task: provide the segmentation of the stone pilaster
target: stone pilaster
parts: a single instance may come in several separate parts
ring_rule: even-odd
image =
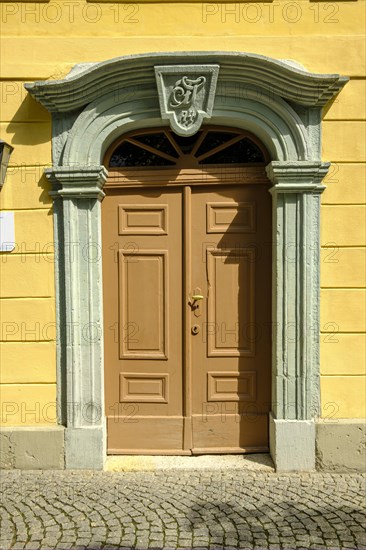
[[[102,307],[100,201],[104,195],[102,188],[107,176],[106,168],[100,166],[75,168],[59,167],[45,171],[53,186],[52,196],[57,199],[57,238],[64,254],[59,258],[58,273],[59,294],[63,295],[64,315],[58,318],[63,345],[59,350],[59,375],[66,385],[66,389],[60,397],[63,401],[59,406],[62,420],[66,426],[65,435],[65,452],[66,468],[102,468],[105,458],[104,380],[103,373],[103,340]]]
[[[315,468],[315,426],[314,419],[318,416],[320,396],[319,387],[319,268],[320,240],[319,231],[320,195],[325,188],[320,184],[329,169],[329,163],[303,161],[295,162],[272,161],[266,168],[268,176],[274,184],[271,190],[273,198],[273,293],[272,405],[270,424],[270,447],[278,470],[310,470]]]

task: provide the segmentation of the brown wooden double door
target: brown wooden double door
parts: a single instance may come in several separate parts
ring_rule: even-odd
[[[105,383],[108,447],[109,454],[135,453],[151,454],[229,453],[268,450],[268,414],[270,407],[271,276],[271,219],[270,196],[266,185],[220,185],[108,191],[102,205],[104,314],[105,324]]]

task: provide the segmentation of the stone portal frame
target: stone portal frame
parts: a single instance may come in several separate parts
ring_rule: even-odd
[[[277,470],[311,470],[315,468],[315,422],[319,414],[320,397],[319,382],[319,234],[320,196],[325,187],[321,183],[329,168],[329,163],[321,161],[321,109],[349,80],[336,74],[327,75],[311,74],[294,62],[280,61],[253,54],[224,52],[178,52],[146,54],[118,58],[101,63],[77,65],[64,80],[40,82],[26,85],[27,90],[52,113],[53,127],[52,149],[53,167],[45,172],[51,182],[55,221],[57,306],[57,374],[59,424],[65,427],[65,468],[102,468],[106,457],[106,434],[104,409],[103,325],[101,258],[101,202],[108,171],[101,163],[106,150],[117,137],[130,130],[163,125],[154,71],[155,66],[175,65],[179,74],[179,65],[219,65],[219,73],[211,118],[204,119],[209,124],[232,126],[248,130],[257,136],[266,147],[272,160],[265,169],[273,185],[270,190],[273,197],[273,275],[272,306],[273,310],[272,397],[270,424],[270,448]]]

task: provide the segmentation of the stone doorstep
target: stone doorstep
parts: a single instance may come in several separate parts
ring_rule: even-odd
[[[111,472],[140,471],[189,470],[197,471],[208,470],[217,470],[221,471],[230,470],[240,470],[268,472],[275,472],[272,460],[269,454],[248,454],[246,455],[209,455],[187,456],[159,456],[137,455],[114,455],[108,456],[103,470]]]

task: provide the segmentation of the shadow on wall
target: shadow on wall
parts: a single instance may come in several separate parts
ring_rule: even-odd
[[[7,172],[6,183],[1,195],[1,209],[30,209],[45,205],[51,205],[52,201],[48,194],[50,189],[50,185],[44,174],[44,166],[49,163],[51,148],[51,114],[25,90],[23,82],[3,82],[0,88],[4,117],[5,135],[6,139],[14,148]],[[12,103],[18,102],[20,98],[21,102],[16,111],[12,111]],[[41,145],[45,146],[42,151],[36,148]],[[41,158],[46,154],[45,161]],[[9,111],[9,118],[6,116]]]

